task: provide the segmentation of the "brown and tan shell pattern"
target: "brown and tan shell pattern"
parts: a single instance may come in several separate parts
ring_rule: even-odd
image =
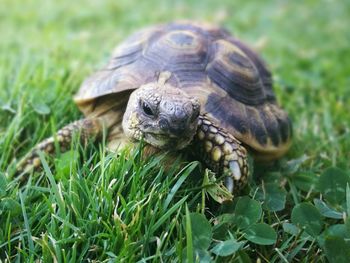
[[[115,94],[120,94],[125,91],[136,89],[141,85],[155,80],[161,71],[170,71],[172,75],[169,81],[175,86],[198,98],[202,105],[202,113],[213,119],[219,126],[225,128],[263,159],[273,159],[279,157],[289,148],[292,130],[290,120],[287,115],[277,104],[273,93],[271,75],[263,62],[254,51],[231,35],[226,30],[211,25],[186,22],[178,22],[169,24],[157,26],[138,32],[127,39],[116,48],[107,66],[94,74],[85,81],[75,97],[75,101],[85,114],[90,114],[82,109],[89,103],[98,103],[100,97]]]

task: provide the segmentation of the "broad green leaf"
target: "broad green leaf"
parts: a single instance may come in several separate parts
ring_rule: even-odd
[[[206,250],[194,250],[193,253],[192,257],[193,261],[191,262],[209,263],[213,262],[210,253]],[[191,261],[191,260],[188,259],[187,251],[187,247],[185,247],[182,254],[182,262],[187,263]]]
[[[258,173],[258,177],[262,179],[263,180],[265,184],[270,183],[274,183],[280,181],[282,175],[280,171],[267,171],[265,172],[261,173],[263,174]],[[261,165],[263,166],[259,169],[256,169],[259,171],[260,169],[264,171],[263,168],[264,170],[265,165]],[[253,193],[251,194],[254,194],[255,189],[253,187]]]
[[[46,104],[42,102],[33,102],[32,106],[33,106],[34,111],[41,115],[46,115],[50,113],[51,112],[50,107]]]
[[[239,250],[236,254],[234,259],[232,263],[249,263],[253,262],[247,253],[243,250]]]
[[[337,219],[341,219],[343,218],[343,214],[340,212],[334,210],[327,206],[328,205],[321,200],[319,199],[314,199],[314,202],[315,206],[323,216],[330,218]]]
[[[317,192],[319,191],[318,186],[319,177],[314,173],[310,172],[299,172],[290,177],[292,178],[292,182],[296,185],[296,187],[306,192],[310,192],[309,191],[313,192]]]
[[[270,226],[264,223],[258,223],[253,225],[252,225],[248,228],[244,230],[245,236],[248,240],[256,244],[263,245],[271,245],[275,243],[277,238],[277,235],[274,229]]]
[[[322,247],[323,245],[324,247],[325,241],[326,239],[333,236],[343,238],[347,238],[347,240],[350,236],[347,232],[346,225],[344,224],[334,224],[336,225],[332,225],[325,229],[321,235],[319,236],[318,241]]]
[[[217,222],[213,227],[213,239],[219,240],[222,241],[226,240],[229,235],[230,232],[232,227],[232,222],[233,214],[232,217],[229,217],[227,222],[224,218],[224,220],[219,219],[223,217],[217,217],[216,220],[218,220],[218,224]]]
[[[294,174],[305,161],[309,159],[309,157],[305,154],[300,157],[296,159],[289,160],[286,164],[284,168],[284,171],[289,174]]]
[[[326,237],[329,236],[336,236],[344,238],[350,238],[350,236],[347,232],[347,230],[345,224],[334,224],[325,229],[324,233]]]
[[[209,263],[212,262],[212,259],[209,252],[206,250],[195,250],[195,256],[194,254],[195,262],[205,263]]]
[[[284,224],[283,222],[283,230],[287,233],[294,236],[298,236],[301,231],[298,227],[293,224],[285,222]],[[308,233],[304,232],[301,235],[302,238],[307,239],[311,238],[311,237]]]
[[[347,184],[350,184],[350,177],[347,173],[340,169],[335,167],[330,167],[323,172],[320,177],[319,182],[319,188],[325,199],[330,203],[334,205],[341,205],[345,202],[346,192],[346,188]]]
[[[345,223],[347,234],[348,235],[350,236],[350,217],[347,217],[345,221]]]
[[[248,197],[249,196],[245,196],[243,197],[239,197],[235,208],[233,220],[236,225],[240,228],[245,228],[252,224],[256,223],[261,217],[262,214],[262,210],[261,206],[259,202]]]
[[[284,209],[286,200],[286,192],[282,189],[275,183],[268,183],[264,185],[264,187],[260,186],[256,196],[258,200],[263,201],[263,206],[262,204],[263,209],[274,212],[275,211],[279,211]]]
[[[215,247],[211,249],[211,252],[219,256],[228,256],[233,254],[242,248],[245,243],[246,242],[238,242],[234,239],[230,239],[222,242],[219,242]]]
[[[289,235],[297,236],[300,231],[300,229],[296,226],[290,223],[286,223],[286,222],[281,226],[283,226],[283,230],[287,233],[291,234]]]
[[[335,236],[331,236],[331,237],[326,238],[324,248],[325,246],[325,253],[330,263],[348,263],[350,258],[350,246],[348,243],[347,244],[343,238]]]
[[[16,114],[17,111],[14,109],[12,107],[10,102],[9,102],[5,104],[0,103],[2,104],[0,104],[0,109],[4,111],[7,111],[13,114]]]
[[[323,223],[321,215],[319,211],[312,205],[308,203],[302,203],[297,205],[293,208],[291,217],[293,225],[294,224],[300,226],[300,227],[306,229],[304,230],[312,236],[315,237],[321,232],[323,225]]]
[[[193,248],[199,250],[206,250],[209,246],[211,242],[212,236],[212,230],[211,225],[205,217],[205,216],[199,213],[190,213],[191,227],[192,232]]]

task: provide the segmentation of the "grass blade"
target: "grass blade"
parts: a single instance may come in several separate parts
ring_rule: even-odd
[[[34,245],[32,237],[31,230],[29,224],[28,218],[25,207],[23,196],[22,192],[19,192],[19,195],[21,203],[22,213],[24,221],[24,224],[28,240],[29,247],[31,252],[34,253]]]
[[[188,197],[189,196],[185,196],[181,199],[173,206],[162,216],[159,219],[152,227],[150,231],[151,235],[169,218],[171,214],[172,214],[185,202]]]
[[[52,173],[51,172],[47,163],[42,152],[40,150],[38,153],[46,175],[49,180],[54,196],[59,208],[61,217],[64,218],[66,217],[65,206],[65,205],[62,194],[60,193],[58,185],[57,185]]]
[[[187,262],[189,263],[193,263],[194,262],[193,255],[194,255],[193,250],[193,244],[192,231],[191,224],[190,213],[188,208],[186,204],[186,216],[185,214],[186,220],[186,240],[187,244],[186,251]]]
[[[196,162],[192,162],[184,167],[178,174],[182,174],[170,191],[165,201],[164,200],[163,209],[165,210],[167,209],[171,201],[180,187],[187,178],[197,166],[199,164]]]

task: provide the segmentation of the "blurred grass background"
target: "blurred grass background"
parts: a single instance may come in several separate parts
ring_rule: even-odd
[[[308,158],[301,168],[316,176],[323,172],[328,166],[336,166],[346,170],[350,170],[350,47],[350,2],[333,0],[283,1],[235,1],[229,0],[219,1],[132,1],[128,0],[116,1],[68,1],[2,0],[0,8],[0,170],[3,174],[13,166],[13,160],[20,157],[38,142],[69,122],[77,119],[81,116],[71,98],[85,77],[104,65],[114,47],[129,34],[145,26],[180,19],[189,19],[212,22],[224,26],[236,36],[258,50],[273,72],[276,92],[279,101],[291,116],[294,126],[294,144],[286,159],[293,159],[305,154]],[[307,200],[308,196],[301,196],[302,200]]]

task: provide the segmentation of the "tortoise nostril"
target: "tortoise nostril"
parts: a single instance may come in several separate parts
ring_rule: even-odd
[[[169,129],[169,123],[166,119],[162,118],[159,120],[159,126],[161,130],[166,131]]]
[[[182,120],[187,116],[187,112],[186,111],[181,104],[179,107],[178,105],[175,109],[174,115],[175,119]]]

